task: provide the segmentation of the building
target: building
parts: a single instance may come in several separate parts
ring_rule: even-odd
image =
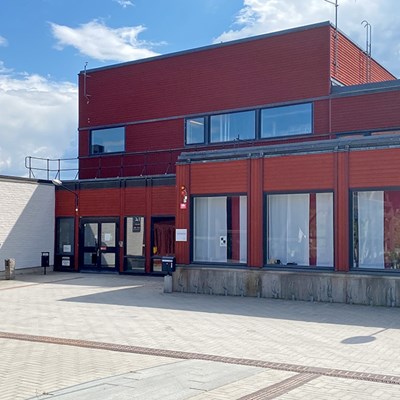
[[[32,267],[39,267],[42,263],[42,253],[48,253],[49,258],[53,259],[54,243],[54,231],[55,221],[54,213],[55,201],[54,186],[49,181],[6,176],[0,176],[0,208],[1,212],[0,225],[0,259],[2,264],[0,268],[0,275],[5,269],[5,260],[14,259],[15,263],[15,269],[20,271],[30,271]]]
[[[55,269],[114,271],[121,273],[160,273],[162,256],[175,256],[178,267],[174,277],[174,290],[382,304],[400,304],[400,284],[396,274],[400,271],[400,179],[397,172],[400,161],[400,81],[328,22],[143,60],[83,71],[79,75],[79,180],[66,183],[56,191],[56,238]]]

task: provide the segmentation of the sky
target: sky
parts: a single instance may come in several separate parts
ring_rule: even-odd
[[[0,0],[0,175],[28,176],[28,170],[25,166],[25,157],[59,159],[70,158],[75,161],[61,163],[63,168],[74,168],[76,164],[78,131],[77,75],[86,67],[90,69],[195,48],[324,21],[335,21],[335,0]],[[400,2],[396,0],[337,0],[338,28],[364,49],[366,45],[365,20],[372,26],[372,56],[396,76],[400,76]],[[36,170],[34,178],[47,179],[47,174]],[[34,159],[33,166],[46,169],[46,164]],[[74,179],[74,170],[60,177],[66,179]],[[49,167],[57,169],[57,163],[51,162]],[[56,178],[55,171],[50,173],[49,179]]]

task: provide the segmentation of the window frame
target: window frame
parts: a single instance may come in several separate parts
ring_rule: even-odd
[[[206,114],[200,114],[188,116],[184,118],[184,143],[185,147],[191,147],[212,145],[216,146],[220,145],[247,142],[261,141],[280,140],[295,137],[299,137],[312,135],[314,132],[314,101],[307,101],[305,102],[301,102],[268,106],[231,110],[224,112],[213,112]],[[270,136],[262,137],[262,112],[265,110],[280,109],[278,108],[288,107],[303,106],[305,105],[310,105],[310,132],[288,135]],[[226,115],[237,113],[244,113],[246,112],[254,112],[254,138],[248,139],[235,139],[227,141],[223,141],[215,142],[211,141],[211,118],[215,116]],[[203,117],[204,121],[204,141],[196,143],[188,143],[187,138],[187,127],[190,120],[198,119]]]
[[[306,190],[290,191],[272,191],[264,192],[263,222],[264,227],[263,230],[263,262],[264,268],[270,268],[282,270],[289,269],[291,270],[296,269],[308,271],[314,271],[318,270],[331,271],[335,269],[335,194],[334,189],[316,190],[317,189],[310,190],[304,189]],[[268,236],[269,232],[269,196],[274,195],[284,195],[307,194],[309,195],[314,194],[325,194],[328,193],[332,195],[332,235],[333,239],[332,244],[332,251],[333,257],[332,262],[332,266],[306,265],[269,264],[268,244],[269,238]]]
[[[91,129],[89,131],[89,155],[92,156],[96,156],[111,155],[116,154],[125,153],[126,149],[126,126],[122,125],[121,126],[105,127],[101,128]],[[110,151],[94,152],[93,150],[93,146],[97,144],[93,144],[93,133],[101,131],[113,130],[117,130],[115,129],[122,129],[123,131],[123,148],[122,150],[114,151]]]
[[[354,228],[355,218],[355,193],[366,192],[383,191],[383,223],[385,220],[385,203],[384,198],[385,192],[389,192],[396,191],[400,193],[400,187],[396,186],[387,186],[383,187],[371,187],[353,188],[349,190],[349,201],[350,205],[349,220],[349,235],[350,239],[349,242],[350,246],[349,251],[349,268],[351,272],[369,273],[390,274],[400,274],[400,268],[385,268],[385,250],[383,244],[383,250],[384,252],[383,257],[384,259],[383,268],[363,267],[355,266],[356,261],[355,258],[355,232]],[[384,229],[383,232],[384,235]],[[359,264],[359,258],[358,261]]]
[[[249,206],[248,199],[248,195],[245,191],[244,193],[240,192],[241,193],[228,193],[210,194],[192,195],[190,199],[190,260],[191,264],[198,265],[215,265],[223,267],[236,266],[242,266],[244,267],[248,265],[249,255],[248,241],[249,237],[249,225],[248,214]],[[227,198],[232,197],[246,197],[247,202],[246,209],[246,262],[240,262],[240,260],[236,262],[232,262],[204,261],[194,261],[194,255],[195,227],[195,198],[210,198],[223,197]]]
[[[260,140],[266,140],[273,139],[286,138],[297,137],[306,135],[312,135],[314,131],[314,106],[313,102],[305,102],[301,103],[291,104],[277,106],[273,107],[266,107],[260,109],[260,119],[259,136]],[[305,105],[310,105],[310,132],[306,132],[291,134],[287,134],[272,136],[262,136],[263,132],[263,111],[283,109],[283,108],[287,108],[301,106]]]

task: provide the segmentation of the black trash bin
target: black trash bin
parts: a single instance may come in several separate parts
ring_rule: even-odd
[[[168,274],[169,275],[176,270],[176,261],[175,257],[171,256],[165,256],[163,257],[162,258],[162,271]]]
[[[46,274],[46,268],[49,267],[49,256],[50,256],[49,252],[42,252],[41,255],[41,267],[45,268],[44,269],[44,274]]]

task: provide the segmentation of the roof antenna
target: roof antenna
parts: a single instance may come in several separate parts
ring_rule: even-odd
[[[86,99],[88,105],[90,101],[90,96],[87,92],[87,78],[91,77],[89,76],[91,75],[87,75],[87,68],[88,62],[85,62],[84,69],[84,96]]]
[[[330,1],[332,0],[323,0],[335,6],[335,24],[334,43],[334,58],[333,62],[334,68],[334,74],[336,75],[338,64],[337,57],[338,59],[338,9],[339,3],[338,5],[338,0]]]
[[[368,84],[371,80],[371,58],[372,50],[371,52],[372,32],[372,27],[371,25],[368,21],[364,20],[360,23],[366,28],[366,48],[365,52],[366,58],[366,81]]]

